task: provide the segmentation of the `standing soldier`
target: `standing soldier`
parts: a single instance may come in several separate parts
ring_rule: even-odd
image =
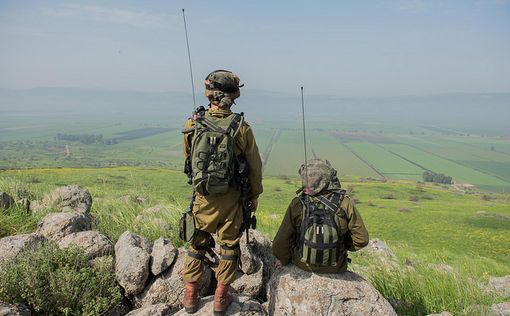
[[[336,171],[327,160],[317,159],[308,160],[306,167],[303,163],[299,171],[302,179],[303,187],[300,195],[294,198],[289,205],[280,227],[273,241],[273,253],[278,260],[277,265],[285,265],[291,262],[303,270],[319,273],[338,273],[346,271],[348,262],[347,251],[356,251],[366,246],[369,240],[368,233],[361,217],[353,202],[341,187]]]
[[[216,272],[217,286],[214,297],[214,315],[224,315],[232,300],[229,290],[230,284],[234,281],[240,253],[239,244],[242,232],[246,225],[243,221],[243,213],[241,200],[248,201],[247,206],[252,213],[256,210],[258,197],[262,192],[262,164],[252,129],[244,120],[243,114],[232,113],[231,107],[240,95],[239,79],[232,71],[218,70],[209,74],[205,80],[205,95],[209,101],[209,109],[199,108],[193,113],[193,117],[186,121],[184,129],[183,149],[186,160],[186,170],[194,191],[191,209],[193,215],[195,231],[184,263],[183,278],[185,285],[183,304],[188,313],[196,313],[199,303],[198,292],[200,284],[198,282],[202,274],[205,255],[215,245],[211,234],[216,234],[216,239],[220,247],[220,260]],[[239,184],[249,182],[251,188],[247,191],[241,189]],[[239,180],[242,172],[248,181]],[[246,196],[241,196],[241,191],[246,192]]]

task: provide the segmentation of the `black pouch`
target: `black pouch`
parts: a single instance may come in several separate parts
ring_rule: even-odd
[[[182,215],[179,222],[179,236],[182,241],[187,242],[191,242],[196,232],[195,224],[195,220],[192,211],[190,207],[188,207],[182,214]]]

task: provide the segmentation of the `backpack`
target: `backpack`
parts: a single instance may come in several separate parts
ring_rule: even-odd
[[[195,191],[203,195],[227,193],[232,184],[237,166],[237,158],[235,152],[235,138],[244,119],[243,114],[233,113],[226,117],[220,118],[212,116],[207,112],[201,114],[195,119],[195,133],[192,140],[191,149],[191,169],[192,173],[191,182]]]
[[[303,262],[309,265],[324,266],[336,266],[341,255],[345,254],[344,236],[341,235],[340,228],[340,217],[347,218],[345,211],[341,209],[340,205],[343,199],[345,191],[334,192],[329,200],[325,197],[321,195],[309,196],[302,194],[300,200],[303,206],[302,221],[300,231],[299,239],[297,244],[298,248],[298,258]]]

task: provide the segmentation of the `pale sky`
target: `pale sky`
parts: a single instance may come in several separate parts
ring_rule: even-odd
[[[0,88],[75,87],[146,91],[191,91],[181,8],[185,8],[197,91],[201,91],[205,75],[216,68],[236,71],[248,89],[295,93],[303,84],[309,93],[352,96],[421,95],[463,92],[510,92],[510,1],[498,0],[452,1],[390,0],[356,1],[162,1],[14,1],[0,0]]]

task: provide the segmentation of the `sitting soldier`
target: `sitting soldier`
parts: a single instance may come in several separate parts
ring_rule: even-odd
[[[301,194],[293,199],[289,205],[280,227],[273,242],[273,253],[278,260],[277,266],[285,265],[291,262],[303,270],[319,273],[338,273],[346,271],[348,261],[347,250],[356,251],[366,246],[369,240],[368,234],[362,219],[353,202],[341,187],[336,171],[327,160],[313,159],[300,167],[299,174],[301,175],[303,187],[299,190]]]

